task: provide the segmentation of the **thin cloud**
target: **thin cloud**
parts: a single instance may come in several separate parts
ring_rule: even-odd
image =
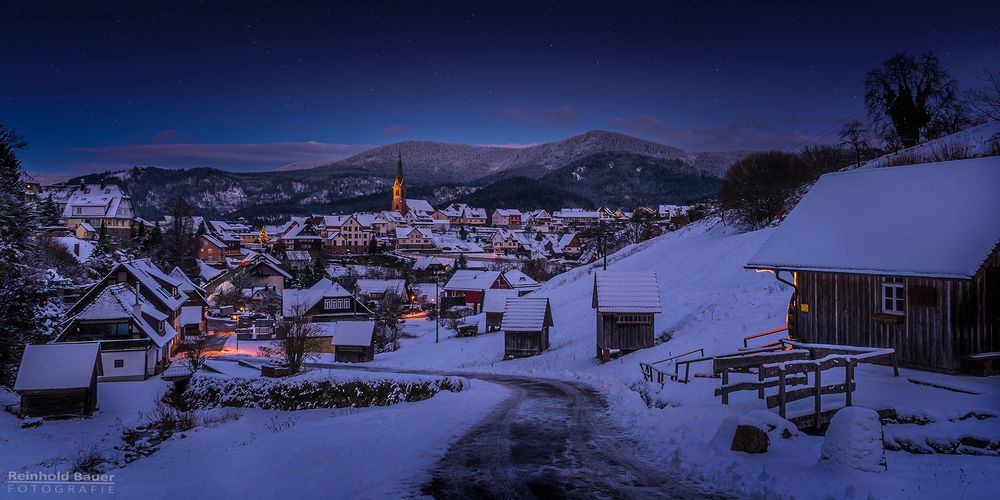
[[[514,107],[506,107],[501,113],[502,117],[507,120],[516,123],[523,123],[527,118],[527,113],[522,109]]]
[[[615,118],[609,121],[612,126],[628,133],[687,150],[723,151],[731,150],[789,149],[809,139],[810,135],[798,130],[781,130],[764,117],[754,116],[740,122],[705,126],[676,127],[648,114],[629,118]]]
[[[413,132],[412,128],[407,125],[403,124],[393,124],[383,130],[383,135],[387,137],[392,137],[406,135],[410,134]]]
[[[571,123],[577,121],[579,118],[579,114],[575,107],[569,105],[565,105],[561,107],[550,109],[544,109],[539,112],[538,115],[539,120],[544,122],[561,123]]]
[[[175,129],[165,129],[153,135],[153,141],[158,144],[169,143],[196,143],[197,141],[194,136],[187,134],[182,135]]]
[[[272,169],[295,163],[319,163],[335,161],[369,149],[371,145],[332,144],[309,141],[305,142],[292,142],[249,144],[150,144],[69,148],[65,150],[81,155],[75,166],[85,166],[89,169],[99,166],[109,169],[115,169],[149,165],[171,168],[209,167],[238,170],[263,170]]]

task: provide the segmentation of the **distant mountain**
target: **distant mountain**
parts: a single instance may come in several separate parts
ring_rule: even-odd
[[[519,148],[442,143],[427,141],[407,141],[373,149],[320,167],[298,164],[275,172],[239,173],[207,168],[185,169],[137,168],[112,174],[92,174],[84,177],[90,182],[103,177],[122,185],[143,217],[158,217],[169,200],[181,196],[204,215],[215,217],[236,215],[282,217],[294,214],[383,209],[389,207],[389,192],[394,176],[397,150],[402,154],[410,198],[426,198],[434,204],[463,199],[481,200],[480,206],[502,205],[527,208],[530,199],[550,209],[565,205],[603,205],[628,207],[634,204],[654,204],[704,198],[717,192],[718,175],[741,153],[692,153],[613,132],[593,131],[561,141]],[[540,181],[530,184],[522,179]]]
[[[460,180],[471,181],[483,180],[477,184],[483,184],[506,177],[521,176],[531,178],[538,178],[575,160],[599,153],[621,153],[642,155],[665,160],[679,160],[717,176],[741,153],[688,153],[680,149],[613,132],[595,130],[560,141],[524,147],[507,147],[454,144],[426,141],[406,141],[375,148],[329,164],[308,169],[323,172],[365,172],[390,178],[394,174],[396,153],[402,153],[409,183],[435,183]]]

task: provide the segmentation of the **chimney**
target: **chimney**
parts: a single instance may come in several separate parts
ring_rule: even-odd
[[[100,182],[100,188],[101,190],[105,189],[106,185],[106,181],[105,177],[101,177]]]
[[[80,254],[80,244],[78,243],[74,243],[73,248],[73,252],[75,256],[79,256]]]
[[[81,177],[80,184],[80,190],[81,192],[85,190],[85,188],[86,184],[84,179],[82,178]]]
[[[142,305],[141,301],[140,288],[137,282],[134,289],[135,301],[133,307],[133,315],[137,318],[141,318],[141,311]]]

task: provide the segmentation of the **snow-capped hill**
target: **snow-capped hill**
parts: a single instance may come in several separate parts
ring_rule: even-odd
[[[509,147],[445,143],[430,141],[405,141],[371,149],[345,159],[317,168],[317,170],[344,171],[363,169],[377,175],[391,176],[394,171],[397,154],[402,154],[405,168],[411,182],[447,182],[462,179],[467,180],[488,177],[492,180],[515,175],[536,178],[579,159],[599,153],[633,154],[668,160],[679,160],[717,176],[739,153],[690,153],[680,149],[609,131],[594,130],[559,141],[522,147]]]

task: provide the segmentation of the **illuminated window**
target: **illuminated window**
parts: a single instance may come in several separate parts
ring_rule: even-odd
[[[905,313],[905,286],[902,278],[894,277],[883,277],[881,286],[882,294],[882,311],[886,313],[901,315]]]

